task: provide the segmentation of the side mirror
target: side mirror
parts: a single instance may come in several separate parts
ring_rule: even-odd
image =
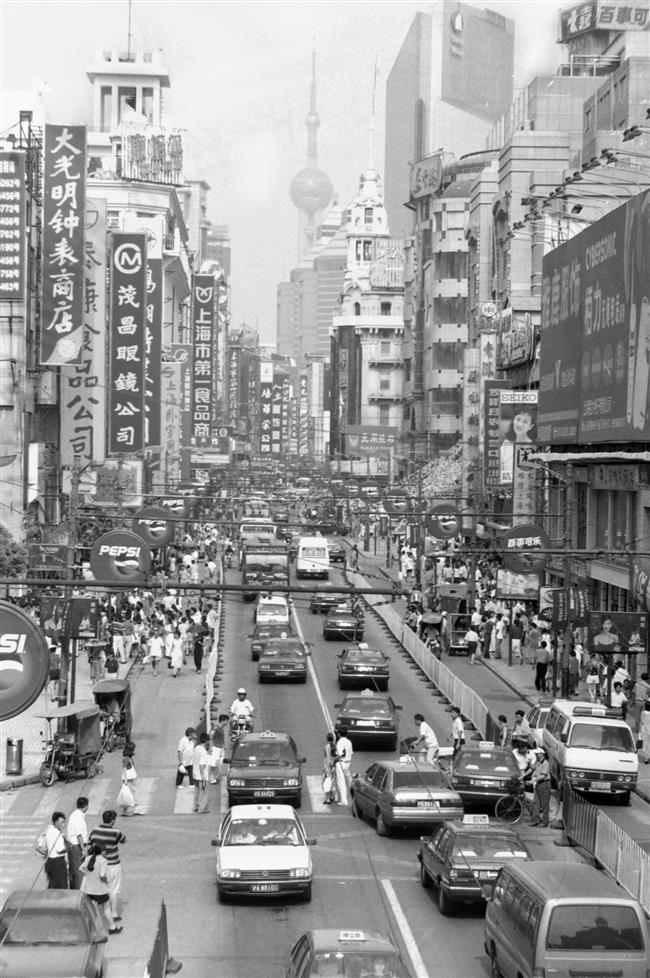
[[[336,709],[340,709],[342,705],[342,703],[335,703],[334,705]]]
[[[309,846],[313,846],[317,845],[317,839],[315,838],[307,838],[305,843]]]
[[[211,846],[213,847],[217,847],[221,844],[221,840],[222,839],[218,838],[216,839],[212,839],[211,842]]]

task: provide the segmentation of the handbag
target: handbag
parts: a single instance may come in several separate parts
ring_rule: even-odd
[[[323,791],[327,794],[331,791],[332,787],[332,777],[328,775],[323,778],[322,787]]]
[[[131,789],[126,783],[122,785],[117,797],[116,803],[119,807],[128,808],[135,806],[135,799]]]
[[[39,835],[35,844],[35,849],[38,854],[44,858],[48,857],[48,851],[46,831],[42,831]]]

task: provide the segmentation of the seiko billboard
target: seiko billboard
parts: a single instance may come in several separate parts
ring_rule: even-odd
[[[93,546],[90,557],[90,565],[93,576],[96,580],[135,585],[143,582],[151,564],[151,554],[149,548],[141,537],[129,531],[112,531],[100,537]]]

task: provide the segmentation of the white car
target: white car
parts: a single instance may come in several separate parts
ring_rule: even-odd
[[[307,837],[303,825],[295,811],[290,805],[261,805],[234,805],[222,819],[218,838],[211,842],[217,849],[217,891],[220,902],[225,902],[232,896],[285,896],[295,894],[305,902],[311,901],[313,870],[310,848],[317,841]]]
[[[535,746],[539,747],[543,747],[543,731],[549,711],[553,701],[552,698],[547,699],[542,698],[537,705],[530,710],[526,717],[530,727],[532,737],[535,742]]]
[[[256,625],[261,624],[280,624],[290,626],[290,611],[287,599],[283,596],[269,593],[260,593],[254,615],[254,622]]]

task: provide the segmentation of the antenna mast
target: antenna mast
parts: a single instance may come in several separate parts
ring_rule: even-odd
[[[131,53],[132,39],[131,23],[132,25],[132,0],[128,0],[128,26],[127,49],[127,56],[130,60]]]

